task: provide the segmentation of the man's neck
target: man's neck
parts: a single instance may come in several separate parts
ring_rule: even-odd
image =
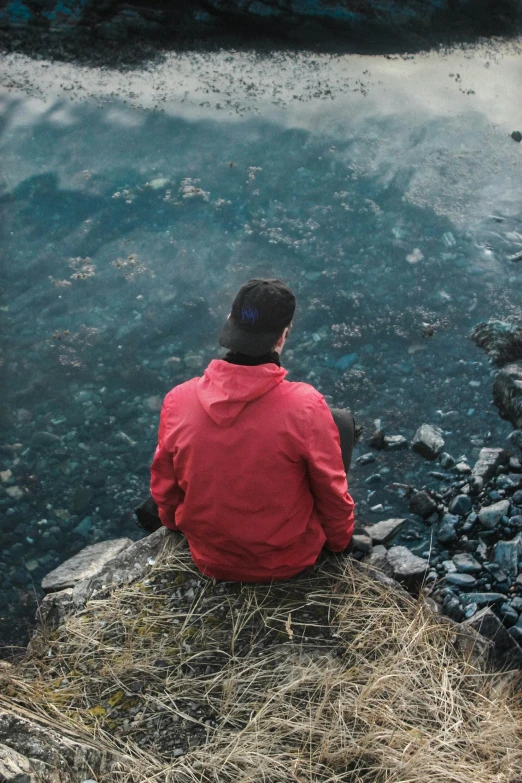
[[[256,357],[233,351],[228,351],[222,358],[223,360],[233,364],[248,366],[256,366],[267,363],[273,363],[280,367],[280,357],[278,353],[274,351],[266,352],[268,353]]]

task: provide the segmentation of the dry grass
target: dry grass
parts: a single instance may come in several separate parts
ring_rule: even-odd
[[[22,707],[45,722],[120,754],[119,768],[97,779],[102,783],[340,783],[522,783],[522,703],[513,686],[463,660],[455,650],[452,630],[412,600],[400,597],[340,559],[328,558],[313,573],[273,586],[221,584],[202,579],[192,565],[187,550],[178,543],[152,568],[149,581],[118,589],[91,602],[61,630],[40,640],[7,680],[0,703],[13,709]]]

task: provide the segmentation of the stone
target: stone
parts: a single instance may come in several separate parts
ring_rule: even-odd
[[[356,459],[356,463],[360,464],[361,465],[369,464],[375,462],[376,458],[374,454],[370,452],[369,452],[360,456]]]
[[[486,529],[491,530],[495,528],[500,522],[503,516],[507,516],[509,510],[510,504],[509,500],[502,500],[488,506],[482,507],[480,510],[478,515],[480,524]]]
[[[453,558],[453,562],[455,565],[457,572],[465,574],[478,574],[482,569],[481,565],[470,553],[457,553]]]
[[[42,581],[42,589],[47,593],[56,591],[75,586],[80,581],[90,578],[98,573],[105,564],[133,543],[129,537],[100,542],[83,548],[80,552],[64,562],[44,577]]]
[[[398,533],[407,521],[405,518],[391,518],[393,519],[383,520],[372,525],[363,526],[364,531],[372,540],[376,544],[385,544]]]
[[[473,329],[470,336],[477,346],[483,349],[491,359],[501,366],[507,363],[522,359],[522,328],[513,323],[499,320],[489,320],[491,321],[478,323]]]
[[[507,450],[496,448],[482,448],[479,453],[479,457],[472,470],[472,476],[477,479],[481,479],[482,483],[485,483],[496,474],[497,468],[506,463],[509,457]]]
[[[429,516],[437,510],[437,503],[432,498],[427,491],[423,490],[413,495],[409,502],[409,507],[412,512],[424,518]]]
[[[517,490],[513,495],[512,497],[512,501],[514,505],[518,506],[522,506],[522,490]]]
[[[494,645],[491,654],[494,665],[500,668],[522,667],[522,649],[511,634],[507,630],[499,619],[490,609],[486,607],[478,612],[469,619],[465,620],[463,624],[477,631],[483,636],[492,641]]]
[[[387,551],[388,562],[392,570],[392,577],[406,586],[408,590],[417,590],[421,585],[429,569],[429,565],[428,561],[413,554],[410,550],[403,546],[394,546]]]
[[[518,619],[516,623],[509,629],[509,632],[514,639],[520,644],[522,644],[522,613]]]
[[[441,452],[439,459],[441,467],[445,470],[452,468],[455,464],[455,460],[450,454],[446,452]]]
[[[385,444],[384,439],[385,438],[383,430],[377,429],[373,434],[368,440],[368,444],[369,446],[378,450],[381,450],[385,448]]]
[[[472,473],[472,470],[465,460],[460,462],[458,462],[455,466],[455,470],[459,473],[463,475],[468,475]]]
[[[515,625],[518,620],[519,613],[508,603],[503,603],[500,607],[499,612],[504,624],[508,627]]]
[[[473,592],[462,595],[462,599],[466,604],[475,603],[480,607],[486,606],[492,604],[499,604],[505,602],[505,595],[501,593],[491,592]]]
[[[388,450],[399,450],[403,449],[408,448],[408,441],[404,436],[400,435],[396,435],[392,436],[384,436],[384,447]]]
[[[28,758],[4,744],[0,744],[0,780],[3,783],[38,783],[37,773]]]
[[[151,564],[161,553],[165,547],[186,546],[186,540],[178,533],[163,527],[162,528],[125,548],[110,560],[93,576],[78,582],[73,589],[72,604],[75,610],[83,607],[88,600],[102,590],[119,585],[131,583],[144,577],[150,568]]]
[[[464,616],[464,612],[460,603],[456,596],[450,593],[445,596],[443,603],[443,611],[446,616],[452,619],[457,622],[460,622]]]
[[[63,624],[72,607],[72,600],[73,588],[72,587],[49,593],[45,596],[40,604],[36,613],[36,618],[40,629],[49,632]]]
[[[472,508],[472,503],[469,495],[461,494],[453,498],[449,506],[449,512],[458,516],[464,516],[470,512]]]
[[[509,364],[499,371],[496,376],[493,385],[493,399],[499,410],[501,417],[511,422],[515,428],[522,429],[522,362],[520,362]]]
[[[117,756],[111,757],[105,752],[61,734],[56,729],[38,724],[9,712],[0,710],[0,748],[8,748],[0,757],[0,770],[2,762],[9,770],[9,765],[18,764],[21,770],[21,777],[6,778],[14,783],[33,783],[33,781],[52,783],[60,781],[71,780],[71,770],[74,770],[74,780],[83,781],[95,775],[107,773],[112,769],[117,761]]]
[[[365,554],[369,554],[372,550],[372,540],[369,536],[362,534],[354,534],[352,537],[353,546],[353,550],[356,551],[362,552]]]
[[[465,590],[469,589],[473,589],[477,584],[477,579],[470,574],[462,573],[454,572],[456,573],[451,573],[446,576],[446,582],[459,588]]]
[[[422,424],[415,434],[412,444],[412,449],[427,459],[432,460],[441,452],[444,446],[444,441],[442,437],[442,430],[437,426],[426,424]]]
[[[458,524],[459,518],[450,514],[444,514],[439,524],[437,532],[437,540],[441,543],[451,543],[457,539],[456,525]]]
[[[495,547],[494,560],[509,578],[515,579],[517,575],[518,553],[518,545],[517,541],[499,541]]]
[[[522,142],[522,134],[520,131],[516,130],[517,131],[513,131],[510,135],[513,140],[517,142]]]

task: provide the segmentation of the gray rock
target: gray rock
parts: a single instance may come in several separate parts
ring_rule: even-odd
[[[5,746],[14,753],[5,764],[19,763],[24,777],[9,779],[14,783],[31,783],[35,780],[56,783],[67,780],[84,780],[96,775],[110,771],[116,759],[97,749],[60,734],[54,729],[43,726],[0,709],[0,747]],[[74,769],[74,778],[70,775]]]
[[[457,622],[461,621],[465,615],[459,600],[456,596],[451,594],[446,595],[443,602],[443,610],[444,614],[452,619]]]
[[[437,504],[431,497],[427,491],[423,490],[413,495],[409,502],[409,507],[412,512],[419,515],[424,518],[429,516],[437,510]]]
[[[469,619],[464,621],[463,625],[470,627],[477,631],[486,638],[491,640],[494,644],[492,651],[492,660],[495,666],[500,667],[522,667],[522,649],[511,634],[507,630],[497,616],[488,608],[484,608]]]
[[[512,579],[516,578],[518,570],[517,566],[518,560],[518,541],[499,541],[495,547],[494,560],[500,567],[504,573]]]
[[[365,532],[372,540],[376,544],[385,544],[399,532],[406,522],[407,520],[403,518],[391,518],[393,519],[384,520],[371,525],[364,526],[363,528]]]
[[[422,424],[415,434],[412,444],[412,449],[427,459],[432,460],[441,452],[444,446],[444,441],[442,437],[442,430],[437,426],[426,424]]]
[[[446,452],[441,452],[439,459],[441,467],[445,470],[449,469],[455,465],[455,460],[450,454]]]
[[[457,536],[456,527],[459,521],[459,517],[449,514],[444,514],[439,524],[437,532],[437,540],[441,543],[450,543],[456,540]]]
[[[3,783],[38,783],[37,772],[26,757],[4,744],[0,744],[0,780]],[[39,771],[43,772],[42,767]]]
[[[493,399],[499,410],[501,416],[511,422],[515,428],[522,429],[522,362],[518,362],[507,365],[497,373],[493,385]]]
[[[161,553],[166,546],[186,546],[186,542],[180,534],[163,527],[153,533],[123,549],[120,553],[107,562],[97,574],[78,583],[73,589],[72,602],[75,609],[82,608],[90,598],[101,590],[118,585],[131,583],[145,576],[154,561]]]
[[[369,536],[361,534],[356,534],[352,536],[353,547],[354,551],[364,552],[362,553],[369,554],[372,550],[372,540]]]
[[[499,366],[522,359],[522,328],[516,324],[498,320],[489,320],[491,321],[478,323],[473,329],[470,336],[477,346],[483,349]]]
[[[470,553],[458,553],[453,558],[453,563],[455,564],[457,572],[465,574],[478,574],[482,569],[481,565]]]
[[[422,583],[429,569],[429,565],[428,561],[413,554],[410,550],[403,546],[395,546],[388,550],[388,561],[392,570],[392,577],[406,586],[408,590],[417,590]]]
[[[505,601],[506,596],[501,593],[491,592],[473,592],[462,595],[462,602],[466,604],[476,603],[480,608],[488,605],[500,604]]]
[[[403,449],[408,448],[408,441],[404,436],[400,435],[396,435],[392,436],[384,436],[384,447],[388,450],[399,450]]]
[[[508,515],[510,504],[509,500],[502,500],[488,506],[481,508],[478,515],[480,524],[486,529],[491,530],[495,528],[504,516]]]
[[[477,479],[481,479],[483,484],[496,474],[497,468],[506,463],[509,457],[507,450],[496,448],[482,448],[479,454],[479,457],[472,470],[472,476]]]
[[[505,602],[500,607],[499,612],[504,623],[507,627],[511,627],[517,623],[519,614],[509,603]]]
[[[38,608],[36,616],[40,629],[44,630],[48,632],[61,625],[72,607],[72,601],[73,587],[52,592],[45,596]]]
[[[472,507],[472,503],[469,495],[461,494],[453,498],[449,506],[449,511],[451,514],[455,514],[459,516],[464,516],[470,512]]]
[[[520,615],[517,621],[509,630],[509,632],[514,639],[520,644],[522,644],[522,615]]]
[[[447,583],[456,586],[463,590],[473,589],[477,584],[476,578],[469,574],[455,572],[447,575],[446,580]]]
[[[372,552],[364,557],[363,563],[381,572],[391,578],[392,570],[390,564],[388,563],[387,550],[383,545],[378,545],[373,547]]]
[[[80,581],[93,577],[103,568],[105,564],[133,543],[130,538],[122,538],[100,542],[84,548],[77,554],[63,563],[44,577],[42,581],[42,589],[47,593],[58,591],[66,588],[73,587]]]

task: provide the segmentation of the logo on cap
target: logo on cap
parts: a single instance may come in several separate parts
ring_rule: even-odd
[[[241,319],[241,323],[249,324],[250,325],[254,325],[259,315],[257,309],[249,305],[242,308]]]

